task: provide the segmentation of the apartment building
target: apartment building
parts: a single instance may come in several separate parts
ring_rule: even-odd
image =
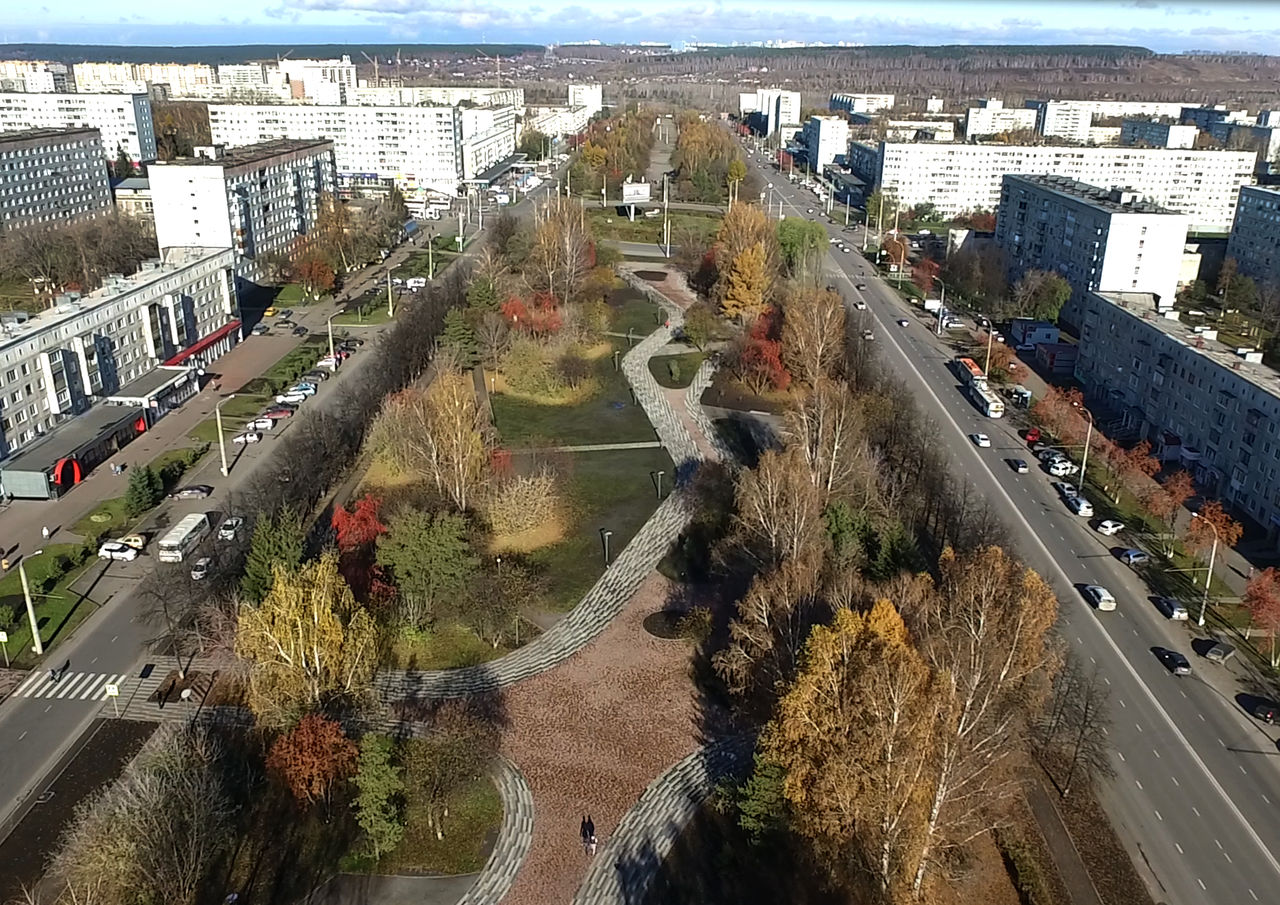
[[[111,189],[117,210],[120,214],[134,219],[146,225],[150,233],[154,237],[154,212],[149,180],[144,177],[130,177],[112,184]]]
[[[1171,301],[1177,289],[1190,217],[1140,199],[1135,192],[1120,188],[1103,188],[1052,175],[1037,176],[1007,175],[1003,178],[994,239],[1007,257],[1011,282],[1032,269],[1057,273],[1066,279],[1074,292],[1060,315],[1066,322],[1078,325],[1082,302],[1088,293],[1098,291],[1148,292]]]
[[[70,91],[74,89],[74,83],[68,66],[64,63],[48,61],[6,60],[0,62],[0,90],[7,91],[46,93]]]
[[[1237,260],[1239,272],[1261,282],[1280,283],[1280,188],[1267,186],[1244,186],[1241,191],[1227,247],[1227,257]]]
[[[586,129],[591,117],[586,107],[528,107],[522,125],[524,129],[533,129],[547,136],[560,137],[580,134]]]
[[[0,96],[0,133],[38,129],[91,128],[100,132],[103,157],[113,161],[122,148],[135,164],[151,162],[157,157],[155,132],[150,101],[146,94],[118,94],[3,92]]]
[[[1280,538],[1280,374],[1262,363],[1261,351],[1231,347],[1219,341],[1213,326],[1184,323],[1169,301],[1143,293],[1090,293],[1085,300],[1075,374],[1089,397],[1104,400],[1110,408],[1121,412],[1127,425],[1152,443],[1157,457],[1186,466],[1201,484],[1263,525],[1272,544]]]
[[[1003,101],[995,98],[980,101],[980,106],[969,108],[967,112],[965,134],[968,139],[982,138],[1005,133],[1020,131],[1029,131],[1035,129],[1037,114],[1035,110],[1027,108],[1005,108]]]
[[[278,64],[279,70],[285,74],[293,90],[294,98],[304,98],[317,104],[336,105],[349,103],[347,92],[354,90],[358,84],[355,64],[351,63],[350,56],[345,55],[339,59],[281,59]]]
[[[296,139],[272,141],[229,149],[219,146],[195,149],[198,156],[154,164],[147,170],[159,249],[187,246],[230,247],[234,252],[234,270],[240,292],[267,281],[270,256],[294,254],[302,248],[313,231],[325,200],[335,195],[336,185],[333,141]]]
[[[465,102],[482,106],[511,106],[519,108],[524,106],[524,88],[469,86],[445,86],[379,87],[359,86],[347,93],[352,104],[382,106],[456,106]]]
[[[233,256],[230,249],[174,248],[159,260],[147,261],[134,276],[109,275],[101,288],[89,294],[65,293],[39,313],[11,312],[0,316],[0,483],[5,494],[34,498],[53,498],[80,481],[91,468],[198,389],[195,369],[214,360],[238,341],[239,325],[236,298],[231,278]]]
[[[829,109],[833,112],[872,114],[894,109],[896,98],[893,94],[851,93],[833,93],[829,100]],[[937,101],[938,110],[941,111],[941,99],[931,98],[930,102]]]
[[[1110,147],[1054,147],[994,144],[878,143],[853,143],[849,161],[855,177],[893,193],[904,207],[931,202],[942,216],[950,217],[980,209],[993,211],[999,206],[1003,176],[1013,174],[1058,174],[1093,186],[1126,186],[1148,201],[1189,214],[1192,231],[1226,231],[1232,222],[1240,186],[1253,183],[1253,152],[1175,150]]]
[[[1221,105],[1210,107],[1183,106],[1178,116],[1179,122],[1192,124],[1202,131],[1209,132],[1215,123],[1230,122],[1253,123],[1254,119],[1244,109],[1233,111],[1228,109]]]
[[[1142,146],[1160,148],[1192,149],[1200,131],[1196,126],[1189,124],[1175,124],[1156,120],[1126,119],[1121,125],[1120,144],[1127,146]]]
[[[843,160],[847,154],[849,143],[849,122],[845,117],[813,116],[805,124],[802,131],[802,140],[807,150],[807,157],[810,168],[818,171],[835,161],[838,156]]]
[[[569,107],[586,107],[590,111],[589,118],[603,111],[603,86],[599,84],[568,84],[567,103]]]
[[[1080,143],[1104,143],[1097,140],[1100,136],[1090,132],[1095,120],[1111,118],[1165,117],[1178,118],[1184,105],[1177,102],[1130,101],[1035,100],[1026,101],[1025,107],[1036,110],[1035,130],[1042,135],[1062,138]]]
[[[85,93],[146,93],[147,89],[145,82],[137,77],[132,63],[86,61],[72,65],[72,69],[77,91]]]
[[[70,128],[0,133],[0,234],[11,230],[91,218],[111,212],[112,200],[99,132],[95,129]]]
[[[1256,172],[1260,175],[1265,175],[1275,170],[1280,159],[1280,124],[1275,126],[1223,121],[1211,125],[1209,132],[1212,137],[1221,142],[1225,148],[1237,150],[1253,150],[1257,156],[1257,165]]]
[[[956,120],[936,118],[934,119],[888,119],[882,121],[885,140],[893,142],[900,141],[908,142],[923,141],[952,142],[956,140]],[[870,126],[876,122],[877,117],[871,114],[853,113],[848,115],[849,123],[855,126]]]
[[[741,93],[739,97],[740,115],[745,118],[753,115],[756,119],[756,126],[764,135],[771,135],[783,128],[800,128],[801,96],[799,92],[788,91],[772,88],[761,88],[753,93]]]

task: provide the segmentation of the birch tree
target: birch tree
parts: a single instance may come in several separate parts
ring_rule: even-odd
[[[847,387],[842,381],[819,378],[806,395],[786,413],[782,432],[794,459],[803,463],[807,477],[818,493],[820,505],[825,505],[832,496],[849,490],[861,475],[874,479],[874,463],[863,432],[860,412]],[[862,487],[858,508],[864,509],[877,497],[874,485]]]
[[[816,547],[822,532],[821,508],[818,490],[811,480],[802,454],[793,448],[780,452],[770,450],[762,454],[756,468],[741,474],[736,495],[736,524],[745,551],[761,565],[772,566]]]
[[[782,353],[784,363],[795,378],[812,387],[822,378],[834,376],[843,357],[845,332],[845,311],[843,302],[838,294],[825,289],[807,288],[792,293],[783,305]]]

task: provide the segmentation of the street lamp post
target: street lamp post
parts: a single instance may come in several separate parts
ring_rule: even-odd
[[[984,373],[989,377],[989,372],[990,362],[994,332],[994,328],[990,319],[984,316],[983,321],[988,333],[988,339],[986,352],[986,356],[984,364]]]
[[[1085,479],[1089,449],[1091,442],[1091,437],[1094,421],[1092,414],[1082,406],[1078,406],[1081,410],[1082,414],[1088,419],[1088,426],[1085,441],[1079,480],[1077,484],[1077,494],[1082,493],[1083,485]]]
[[[610,561],[610,539],[613,533],[611,530],[602,530],[602,534],[604,554],[604,561],[607,566]]]
[[[326,324],[328,336],[329,354],[330,358],[335,358],[335,345],[332,327],[332,321],[342,312],[336,312],[328,318]]]
[[[1219,536],[1218,530],[1212,521],[1204,518],[1197,512],[1191,512],[1192,519],[1200,519],[1210,526],[1213,531],[1214,537],[1206,576],[1204,593],[1202,599],[1202,604],[1197,622],[1201,628],[1205,625],[1207,605],[1209,599],[1212,576]]]
[[[31,630],[33,643],[32,650],[37,655],[42,655],[44,651],[42,641],[40,637],[38,622],[34,609],[28,579],[25,571],[24,562],[26,558],[32,558],[42,553],[43,549],[34,551],[29,557],[24,557],[18,561],[18,567],[24,599]]]
[[[235,398],[235,394],[231,394],[215,405],[215,416],[220,454],[221,462],[221,473],[224,477],[229,474],[229,470],[225,447],[223,425],[221,414],[221,406]]]

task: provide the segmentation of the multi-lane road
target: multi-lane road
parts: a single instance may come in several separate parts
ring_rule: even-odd
[[[1187,626],[1167,621],[1151,604],[1152,591],[1110,552],[1116,540],[1099,536],[1065,507],[1039,468],[1019,476],[1005,463],[1009,457],[1034,461],[1025,444],[1006,421],[986,419],[963,395],[949,365],[952,358],[932,332],[933,318],[902,300],[859,254],[831,254],[827,267],[848,300],[863,299],[872,318],[879,355],[939,428],[937,442],[949,451],[956,472],[1000,512],[1026,562],[1053,583],[1061,601],[1059,632],[1085,663],[1094,665],[1109,688],[1113,721],[1109,733],[1116,775],[1103,789],[1103,802],[1157,900],[1175,905],[1210,905],[1275,901],[1280,884],[1280,771],[1276,733],[1247,716],[1232,697],[1232,682],[1221,667],[1194,656]],[[821,209],[813,195],[757,162],[788,215],[806,216],[809,208]],[[1175,678],[1152,653],[1157,646],[1182,651],[1193,661],[1194,675]],[[1115,612],[1096,612],[1078,590],[1086,582],[1107,586],[1119,601]],[[968,439],[974,431],[988,434],[992,448],[980,449]],[[838,225],[831,224],[831,235],[842,235]]]

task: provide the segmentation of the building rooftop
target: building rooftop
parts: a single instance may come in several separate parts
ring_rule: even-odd
[[[28,141],[45,141],[65,138],[80,135],[98,140],[99,132],[98,128],[84,127],[68,127],[66,128],[42,128],[4,132],[0,132],[0,145]]]
[[[149,189],[149,180],[145,177],[139,177],[135,176],[126,178],[112,184],[112,189],[117,190],[136,191]]]
[[[230,168],[257,163],[277,156],[315,149],[333,148],[333,142],[329,139],[278,139],[259,143],[229,148],[219,145],[195,150],[208,152],[204,156],[184,157],[163,162],[159,161],[148,165],[157,167],[178,166],[215,166]]]
[[[61,458],[75,456],[86,446],[97,441],[106,431],[115,429],[131,419],[139,417],[141,409],[133,407],[98,403],[84,413],[67,420],[24,447],[11,457],[0,463],[0,472],[49,472]]]
[[[1023,181],[1044,189],[1048,189],[1111,213],[1132,213],[1162,215],[1182,215],[1178,212],[1149,201],[1141,200],[1134,190],[1126,188],[1104,188],[1084,183],[1059,175],[1039,175],[1009,174],[1005,178]]]
[[[1271,396],[1280,397],[1280,372],[1261,362],[1261,351],[1253,347],[1240,348],[1228,345],[1218,339],[1218,331],[1210,324],[1194,326],[1177,319],[1181,313],[1162,305],[1158,311],[1153,294],[1132,292],[1097,292],[1096,296],[1118,306],[1157,329],[1182,346],[1189,348],[1220,366],[1233,371]]]

